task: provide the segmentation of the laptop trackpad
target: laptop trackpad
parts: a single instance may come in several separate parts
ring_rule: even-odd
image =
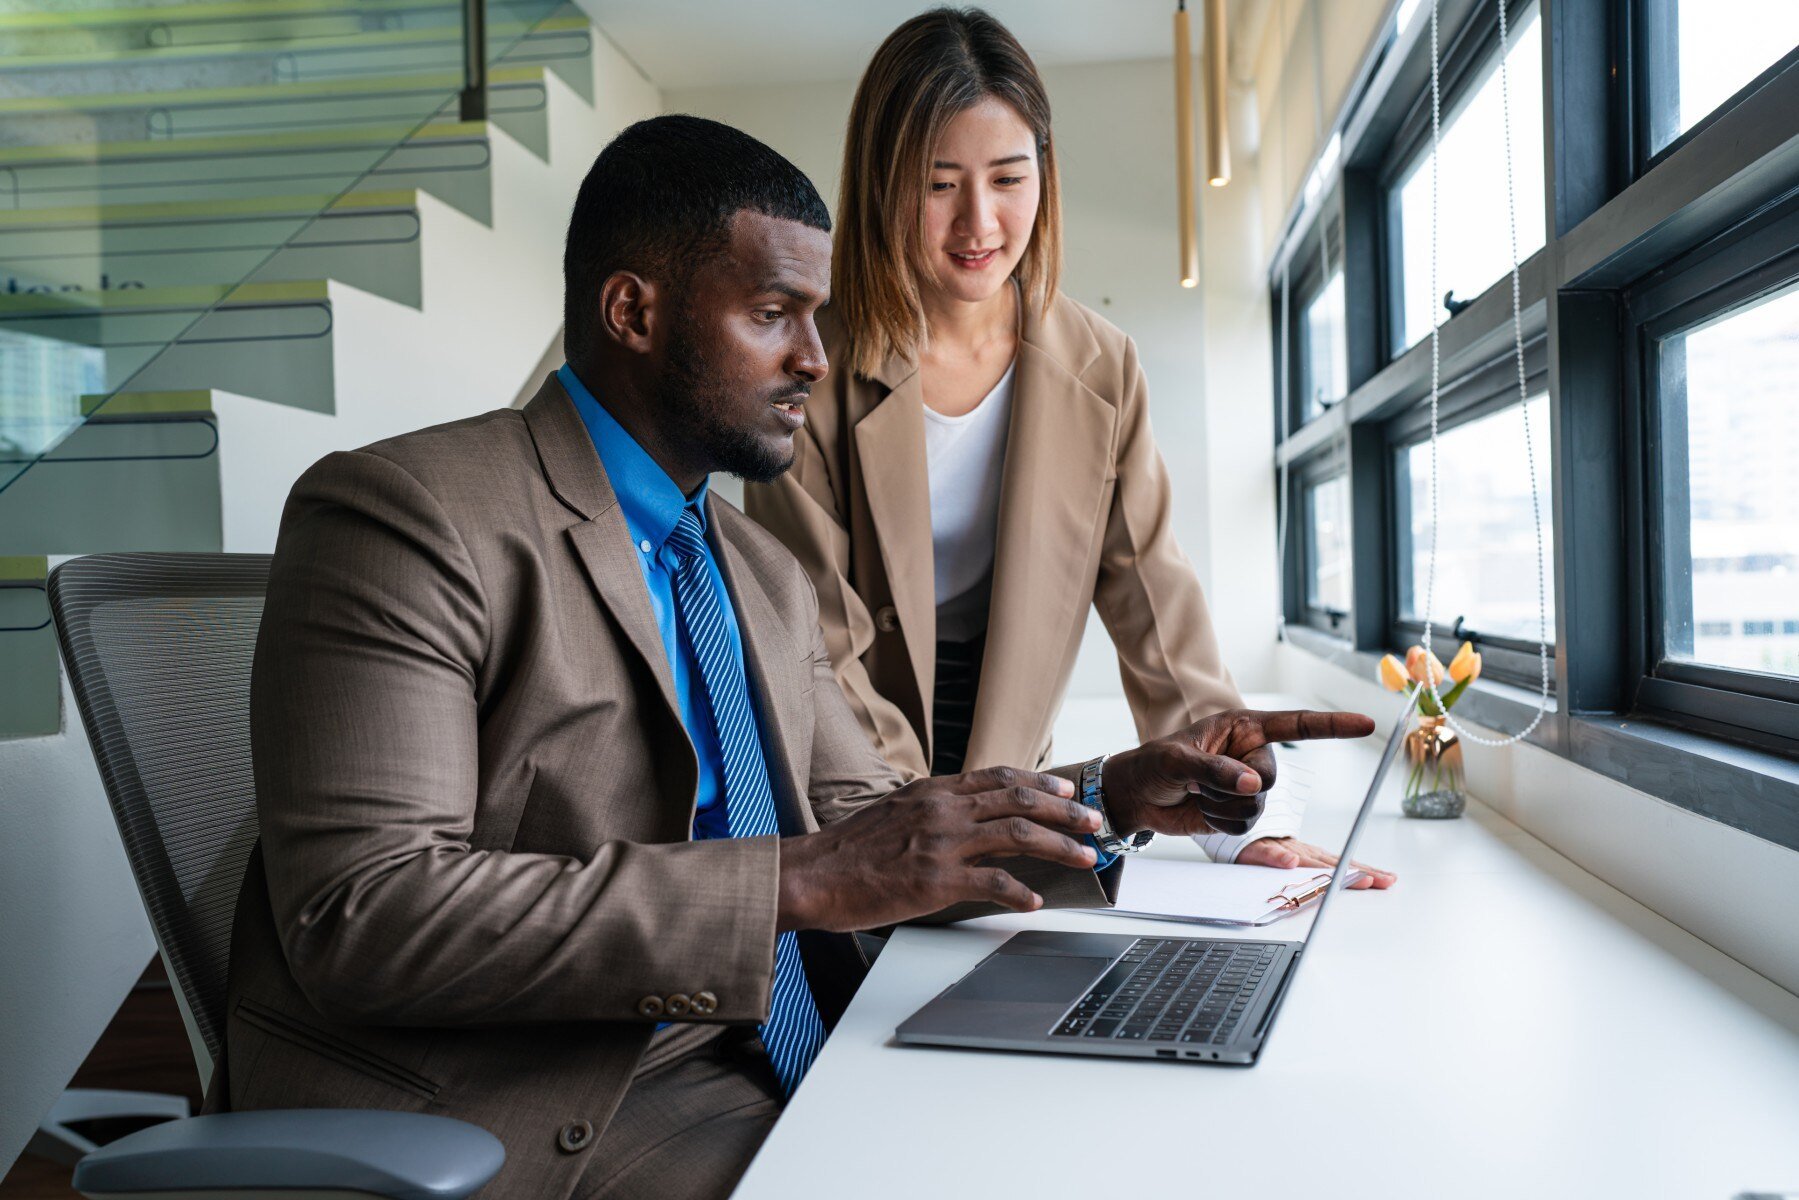
[[[1113,961],[1109,958],[1001,954],[989,960],[945,994],[945,1000],[1050,1003],[1065,1005],[1084,993]]]

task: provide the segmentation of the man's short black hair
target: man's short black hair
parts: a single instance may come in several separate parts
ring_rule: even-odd
[[[730,220],[741,210],[792,220],[829,233],[830,213],[810,180],[790,161],[757,139],[717,121],[680,114],[655,117],[632,124],[602,150],[581,186],[571,218],[565,250],[565,348],[569,361],[580,364],[592,351],[600,284],[615,271],[628,270],[661,283],[680,288],[697,264],[726,247]]]

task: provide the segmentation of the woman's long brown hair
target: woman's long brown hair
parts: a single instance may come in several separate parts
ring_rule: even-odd
[[[1005,27],[979,8],[929,10],[899,26],[877,50],[858,86],[848,123],[832,268],[833,303],[849,336],[849,365],[858,374],[869,376],[892,354],[915,359],[928,334],[918,275],[927,258],[922,242],[926,192],[935,145],[952,119],[990,96],[1007,103],[1033,132],[1041,177],[1040,199],[1030,242],[1015,271],[1026,304],[1041,317],[1056,295],[1061,261],[1060,200],[1047,93],[1029,55]]]

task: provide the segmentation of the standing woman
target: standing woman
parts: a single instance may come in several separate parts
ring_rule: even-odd
[[[747,510],[793,550],[818,589],[821,623],[843,690],[876,748],[908,778],[1002,765],[1047,766],[1052,727],[1070,678],[1090,605],[1096,606],[1113,641],[1140,739],[1158,738],[1242,702],[1222,660],[1200,585],[1172,533],[1170,480],[1150,433],[1146,385],[1133,342],[1106,320],[1060,293],[1061,212],[1047,94],[1028,54],[1001,24],[980,10],[939,8],[904,23],[878,49],[858,88],[848,126],[833,258],[832,303],[818,322],[832,369],[807,402],[792,469],[772,484],[746,486]],[[1212,858],[1283,866],[1330,865],[1336,857],[1293,839],[1301,814],[1275,797],[1249,834],[1201,838]]]

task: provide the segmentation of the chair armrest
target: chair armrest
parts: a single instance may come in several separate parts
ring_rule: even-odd
[[[223,1113],[167,1122],[121,1138],[84,1157],[76,1166],[72,1185],[88,1197],[124,1197],[149,1193],[296,1191],[359,1193],[396,1200],[461,1200],[489,1181],[504,1163],[504,1147],[491,1132],[449,1117],[380,1110],[314,1109]]]

